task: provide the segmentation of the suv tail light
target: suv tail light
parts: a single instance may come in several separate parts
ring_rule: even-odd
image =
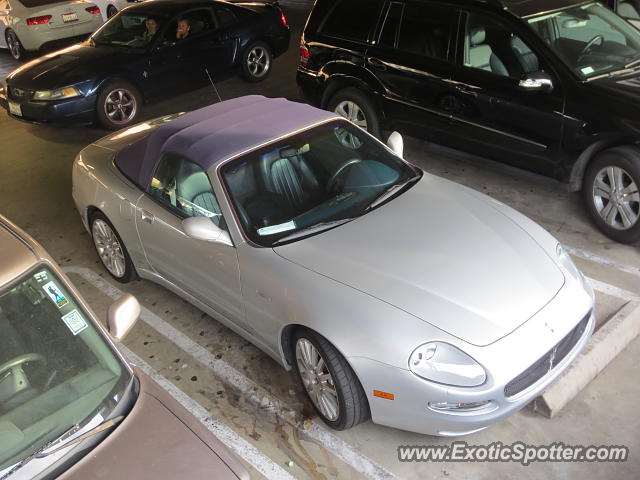
[[[306,67],[309,61],[310,55],[310,53],[306,44],[302,43],[300,45],[300,66],[305,67]]]
[[[284,25],[282,26],[288,27],[288,25],[286,17],[284,13],[285,12],[281,10],[280,13],[281,13],[280,17],[281,23]]]
[[[95,6],[93,6],[85,8],[86,11],[92,14],[100,14],[100,8],[94,5]]]
[[[50,23],[49,22],[52,17],[52,15],[46,15],[42,16],[39,16],[35,17],[27,18],[27,25],[31,26]]]

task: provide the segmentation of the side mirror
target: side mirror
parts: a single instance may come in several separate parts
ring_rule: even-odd
[[[136,322],[140,315],[141,309],[140,305],[136,298],[130,294],[126,294],[110,305],[107,312],[107,328],[112,337],[116,342],[120,342]]]
[[[544,72],[539,71],[526,74],[520,80],[518,85],[521,90],[533,92],[549,92],[553,90],[553,82],[551,76]]]
[[[185,218],[182,222],[183,228],[186,235],[192,238],[199,240],[233,246],[231,239],[228,232],[215,225],[209,217],[198,216]]]
[[[387,145],[395,154],[401,158],[403,158],[403,151],[404,147],[403,142],[403,138],[399,132],[395,131],[392,132],[387,141]]]

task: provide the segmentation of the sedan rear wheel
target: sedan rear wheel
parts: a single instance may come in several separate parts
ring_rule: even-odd
[[[134,122],[138,116],[141,104],[141,98],[137,89],[131,85],[125,82],[117,81],[106,86],[102,91],[98,97],[97,104],[97,113],[99,121],[105,128],[113,130],[127,126]]]
[[[616,147],[599,154],[589,166],[585,174],[583,192],[592,217],[600,229],[608,236],[620,242],[631,243],[640,240],[640,152],[632,147]]]
[[[313,331],[301,329],[294,335],[294,353],[296,361],[296,370],[307,395],[313,404],[321,418],[331,427],[338,430],[345,430],[367,420],[370,416],[369,405],[364,391],[357,377],[342,355],[338,352],[334,346],[323,337]]]
[[[126,283],[135,278],[135,270],[128,253],[120,237],[106,216],[99,212],[92,217],[91,224],[91,231],[94,245],[103,265],[113,277],[113,278],[122,283]]]
[[[107,8],[107,17],[110,18],[115,15],[118,11],[116,7],[112,5],[109,5]]]
[[[258,82],[263,80],[267,77],[271,70],[272,62],[272,54],[267,44],[263,42],[255,42],[248,46],[243,57],[242,66],[244,78],[251,82]]]
[[[24,60],[26,53],[16,33],[12,30],[7,30],[6,37],[6,42],[10,53],[14,59],[19,60]]]

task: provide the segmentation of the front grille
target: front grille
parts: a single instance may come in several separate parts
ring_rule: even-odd
[[[10,99],[18,101],[26,101],[30,100],[33,96],[34,92],[31,90],[23,89],[12,86],[8,86],[8,95]]]
[[[511,397],[524,390],[542,378],[564,359],[573,348],[582,336],[586,329],[591,313],[589,312],[572,331],[567,334],[562,340],[541,358],[522,373],[507,384],[504,389],[504,393],[506,397]]]

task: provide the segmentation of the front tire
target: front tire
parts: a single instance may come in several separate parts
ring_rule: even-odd
[[[329,341],[315,332],[305,329],[300,329],[294,334],[293,343],[293,352],[296,360],[295,366],[298,377],[308,397],[313,404],[317,412],[324,422],[334,429],[339,430],[346,430],[369,419],[370,415],[369,405],[364,391],[357,377],[345,359]]]
[[[626,146],[620,146],[600,152],[586,169],[583,186],[583,193],[590,215],[598,227],[605,235],[621,243],[632,243],[640,240],[640,150],[634,147]]]
[[[121,283],[127,283],[136,278],[136,272],[128,252],[116,230],[106,216],[102,212],[97,212],[92,215],[90,221],[92,238],[94,242],[94,246],[104,267],[115,280]]]
[[[260,41],[251,43],[246,49],[242,59],[242,70],[244,78],[248,81],[253,83],[262,81],[267,78],[272,68],[273,56],[270,49],[266,43]]]
[[[11,55],[14,59],[19,61],[24,60],[26,56],[26,52],[23,47],[17,35],[14,31],[9,29],[6,33],[6,41],[9,51]]]
[[[141,96],[137,88],[125,81],[115,81],[106,85],[98,95],[96,107],[97,111],[97,118],[100,124],[105,128],[111,130],[116,130],[127,126],[135,122],[139,116],[142,102]]]
[[[372,102],[366,95],[356,88],[350,87],[339,91],[331,98],[328,104],[328,110],[332,111],[344,117],[359,127],[380,139],[380,128],[378,115],[375,107]]]

